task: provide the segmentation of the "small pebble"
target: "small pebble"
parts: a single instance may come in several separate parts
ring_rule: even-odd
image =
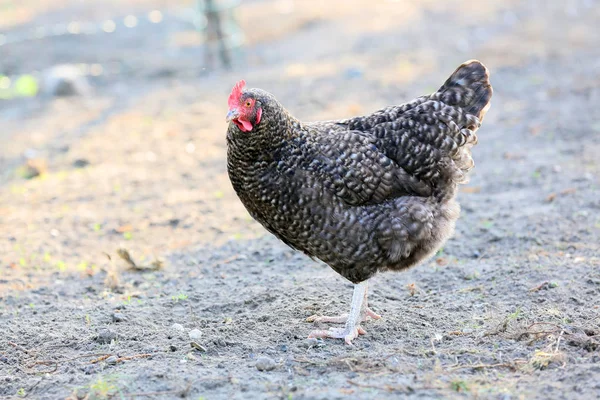
[[[185,329],[181,324],[175,323],[170,327],[173,329],[180,332],[184,332],[185,330]]]
[[[194,341],[198,340],[202,337],[202,333],[201,331],[197,329],[194,329],[189,332],[189,338]]]
[[[108,329],[103,329],[101,330],[100,330],[96,339],[97,342],[103,344],[110,344],[113,340],[117,338],[117,337],[116,333]]]
[[[76,159],[73,163],[73,167],[78,168],[84,168],[90,164],[90,162],[86,159]]]
[[[91,375],[97,372],[97,366],[95,365],[84,365],[86,366],[82,367],[82,371],[87,375]]]
[[[110,365],[116,365],[118,361],[118,359],[115,355],[111,356],[106,359],[106,363]]]
[[[177,347],[174,345],[170,345],[169,348],[170,351],[173,352],[177,351]]]
[[[277,367],[277,363],[272,359],[268,357],[262,356],[260,357],[259,357],[255,365],[256,367],[259,371],[269,371],[273,370]]]
[[[113,313],[112,318],[113,322],[123,322],[127,321],[127,317],[124,314],[120,313]]]

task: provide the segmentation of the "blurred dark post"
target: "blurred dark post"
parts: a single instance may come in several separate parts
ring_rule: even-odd
[[[214,63],[215,46],[218,48],[219,57],[223,66],[228,69],[232,67],[233,52],[243,43],[243,36],[240,28],[233,14],[233,9],[239,5],[239,0],[199,0],[200,13],[204,15],[204,24],[199,24],[198,28],[204,31],[205,43],[205,62],[207,67],[212,67]]]

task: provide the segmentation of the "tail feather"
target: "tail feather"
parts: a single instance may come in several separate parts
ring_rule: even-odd
[[[440,100],[449,105],[458,106],[468,113],[476,116],[481,122],[490,106],[490,101],[492,96],[493,90],[489,80],[489,73],[486,67],[480,62],[476,60],[470,60],[460,65],[455,71],[438,90]]]

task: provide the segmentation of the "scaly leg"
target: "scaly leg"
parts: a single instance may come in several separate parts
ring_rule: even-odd
[[[343,338],[347,344],[351,344],[351,341],[356,338],[359,334],[365,334],[364,329],[360,326],[360,322],[365,321],[368,316],[374,319],[382,318],[367,307],[368,280],[355,285],[353,293],[350,314],[337,317],[319,317],[313,316],[308,318],[307,321],[326,322],[331,322],[338,323],[345,322],[345,328],[330,328],[327,330],[315,330],[310,333],[309,338]]]
[[[331,323],[346,323],[348,318],[349,314],[344,314],[337,316],[321,316],[315,315],[309,316],[306,320],[306,322]],[[365,291],[363,303],[362,307],[364,312],[361,313],[361,318],[360,322],[366,321],[368,316],[372,319],[377,320],[382,317],[368,307],[368,283]]]

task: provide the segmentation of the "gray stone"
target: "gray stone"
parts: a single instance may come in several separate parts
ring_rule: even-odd
[[[273,370],[277,367],[277,363],[272,359],[268,357],[264,356],[260,356],[262,357],[259,357],[255,365],[258,370],[261,371],[269,371]]]
[[[109,344],[114,340],[117,338],[117,334],[109,329],[101,329],[98,334],[95,340],[99,343],[102,344]]]

